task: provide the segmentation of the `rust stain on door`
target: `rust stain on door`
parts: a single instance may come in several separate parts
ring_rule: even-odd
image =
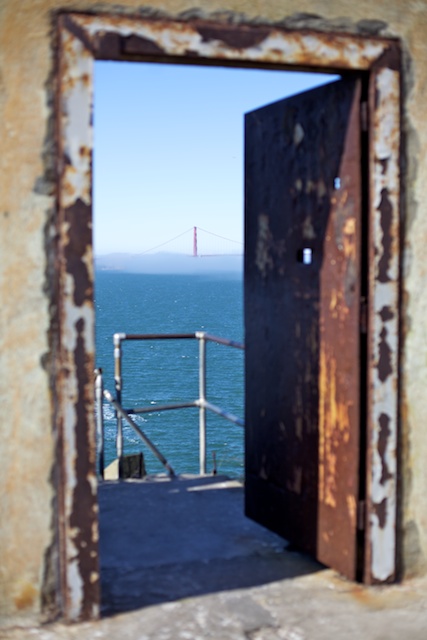
[[[360,371],[359,336],[361,200],[361,169],[359,111],[361,82],[352,80],[339,82],[271,105],[247,115],[246,186],[246,212],[245,303],[247,348],[246,363],[246,453],[247,513],[351,578],[356,576],[356,517],[358,496]],[[261,403],[264,410],[262,418],[258,407]]]

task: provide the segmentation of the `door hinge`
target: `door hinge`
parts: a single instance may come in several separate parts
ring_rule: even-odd
[[[360,113],[361,127],[362,131],[368,131],[368,103],[366,102],[361,102],[360,107]]]
[[[367,301],[366,297],[362,296],[360,300],[360,331],[363,335],[367,333],[368,318],[368,310]]]
[[[366,520],[365,511],[366,504],[365,500],[359,500],[357,510],[357,529],[360,530],[365,530],[365,518]]]

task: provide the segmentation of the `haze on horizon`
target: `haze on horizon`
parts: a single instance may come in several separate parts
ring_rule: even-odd
[[[235,256],[195,257],[177,253],[160,252],[152,255],[146,255],[123,253],[114,253],[95,257],[95,267],[97,271],[119,271],[125,273],[164,274],[173,274],[200,275],[216,273],[228,274],[241,277],[243,273],[243,255]]]

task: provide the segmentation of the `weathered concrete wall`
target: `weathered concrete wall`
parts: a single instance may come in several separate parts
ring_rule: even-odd
[[[8,622],[38,619],[41,614],[43,585],[47,583],[47,558],[51,547],[55,548],[55,533],[52,526],[55,494],[54,472],[55,435],[51,389],[53,354],[52,331],[55,320],[51,255],[55,196],[53,165],[53,105],[52,98],[55,57],[53,24],[57,10],[141,12],[146,8],[136,0],[108,1],[74,0],[0,0],[0,257],[1,324],[0,335],[0,404],[2,408],[0,459],[0,618]],[[206,16],[214,12],[234,12],[233,17],[278,22],[285,20],[289,27],[376,32],[401,38],[405,54],[404,95],[404,174],[405,192],[402,379],[402,459],[404,571],[408,574],[425,571],[427,563],[427,439],[424,422],[427,417],[427,341],[424,334],[427,303],[424,289],[427,267],[425,247],[427,239],[427,158],[423,152],[427,144],[427,123],[424,116],[427,96],[427,0],[358,0],[306,0],[302,6],[300,0],[217,0],[198,3]],[[195,2],[180,0],[152,0],[151,5],[173,16],[190,9]],[[55,554],[52,559],[51,569],[55,570]],[[312,16],[296,14],[302,10]]]

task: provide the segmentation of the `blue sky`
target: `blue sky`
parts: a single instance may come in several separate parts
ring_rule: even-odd
[[[244,113],[274,101],[333,80],[333,76],[292,72],[134,63],[97,62],[95,66],[94,124],[95,130],[94,175],[94,246],[96,256],[114,252],[141,253],[159,245],[196,226],[237,241],[243,241],[243,123]],[[180,239],[161,249],[191,253],[191,232]]]

